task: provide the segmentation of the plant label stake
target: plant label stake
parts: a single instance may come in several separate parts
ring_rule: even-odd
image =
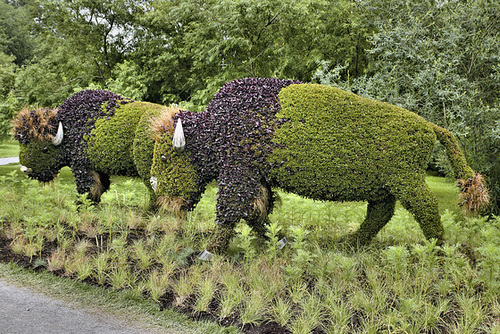
[[[198,256],[198,260],[199,259],[203,261],[208,261],[212,259],[213,256],[214,255],[206,250],[206,249]]]
[[[286,237],[284,237],[278,241],[278,245],[280,249],[283,249],[287,242],[287,241]]]

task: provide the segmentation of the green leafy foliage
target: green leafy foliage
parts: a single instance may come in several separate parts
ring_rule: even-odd
[[[61,148],[53,145],[50,139],[46,141],[34,141],[27,145],[20,145],[19,157],[20,163],[24,166],[29,166],[32,170],[31,176],[42,182],[48,182],[53,180],[54,175],[58,173],[62,165],[62,152]]]
[[[147,148],[141,149],[141,142],[135,139],[136,130],[140,120],[144,115],[154,109],[158,111],[164,107],[150,103],[138,102],[134,102],[120,105],[114,111],[114,115],[100,118],[95,121],[95,126],[91,131],[89,136],[85,138],[87,142],[87,152],[92,168],[99,172],[110,174],[136,176],[138,175],[133,153],[134,145],[134,141],[138,152],[138,158],[144,158],[140,153],[144,154]],[[152,137],[143,136],[141,139],[150,141],[148,148],[151,149]],[[148,124],[143,122],[141,125],[147,128]],[[149,163],[146,159],[143,163]],[[107,108],[104,104],[102,108]]]
[[[197,202],[192,199],[199,199],[200,193],[198,185],[199,175],[196,168],[193,164],[189,153],[180,153],[175,152],[172,146],[172,135],[164,134],[165,136],[155,143],[153,157],[153,162],[151,168],[151,175],[158,178],[158,188],[155,193],[160,196],[179,197],[186,199],[183,209],[192,208]]]
[[[150,205],[152,209],[155,205],[156,198],[154,192],[150,187],[151,168],[152,166],[155,143],[151,127],[151,120],[159,115],[164,109],[164,107],[160,105],[148,103],[140,103],[137,105],[144,107],[141,117],[136,127],[133,143],[133,148],[132,153],[135,167],[139,176],[150,190]]]

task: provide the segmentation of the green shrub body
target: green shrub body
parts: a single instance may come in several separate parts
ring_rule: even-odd
[[[113,175],[139,176],[150,190],[150,195],[155,196],[150,187],[150,173],[153,155],[154,143],[151,132],[151,119],[159,114],[166,108],[160,105],[144,102],[132,102],[116,107],[113,117],[104,117],[96,120],[95,125],[87,139],[87,153],[92,169],[100,174]],[[151,197],[151,205],[154,206],[155,199]]]
[[[400,200],[403,206],[415,216],[427,238],[435,238],[442,242],[443,232],[436,200],[425,183],[425,171],[438,135],[447,147],[448,156],[454,167],[458,178],[474,177],[474,173],[467,165],[451,133],[404,109],[389,104],[366,98],[328,86],[304,84],[290,86],[280,91],[279,96],[281,108],[276,117],[287,121],[276,130],[273,140],[277,145],[270,157],[270,163],[275,166],[271,171],[272,186],[310,198],[318,200],[347,201],[369,201],[367,217],[360,228],[351,238],[356,244],[366,244],[392,217],[396,200]]]
[[[53,145],[51,140],[43,140],[41,141],[34,141],[29,144],[20,144],[19,156],[19,160],[22,166],[30,166],[33,172],[37,174],[37,179],[41,182],[49,182],[53,180],[55,173],[56,175],[63,165],[62,163],[61,148]]]
[[[274,142],[279,144],[269,159],[276,167],[271,170],[273,183],[287,191],[318,200],[349,201],[359,201],[383,199],[390,193],[395,193],[388,186],[396,179],[403,180],[412,178],[417,174],[423,176],[436,140],[436,135],[432,125],[419,116],[396,106],[365,98],[335,88],[318,85],[293,85],[282,90],[279,95],[281,111],[276,115],[278,119],[288,119],[275,133]]]
[[[348,237],[351,243],[360,245],[367,244],[393,216],[396,200],[400,200],[403,206],[414,215],[428,239],[435,238],[441,244],[444,232],[438,212],[437,201],[425,182],[425,171],[437,138],[447,148],[449,159],[458,178],[472,178],[475,174],[467,165],[464,157],[451,133],[402,108],[366,98],[328,86],[297,83],[283,80],[248,78],[231,82],[225,85],[210,104],[205,112],[199,113],[180,112],[173,117],[174,121],[183,119],[186,136],[186,152],[174,153],[171,146],[172,130],[162,133],[165,139],[156,143],[152,174],[159,177],[159,182],[170,185],[157,190],[157,196],[178,196],[191,203],[187,209],[194,207],[207,183],[214,179],[218,181],[217,216],[218,229],[214,234],[211,250],[222,251],[227,247],[236,223],[243,218],[259,233],[265,233],[264,224],[268,224],[268,214],[272,211],[274,199],[272,188],[278,188],[317,200],[340,201],[368,201],[367,216],[357,232]],[[190,183],[185,180],[195,172]],[[161,152],[164,158],[160,161]]]
[[[160,105],[144,102],[131,102],[116,108],[113,116],[108,118],[104,117],[99,119],[95,122],[95,126],[87,138],[88,145],[87,152],[91,165],[96,171],[112,175],[119,175],[138,176],[140,171],[144,176],[144,171],[149,171],[151,167],[152,155],[154,143],[151,134],[149,123],[149,119],[159,114],[164,107]]]
[[[172,148],[172,137],[167,135],[157,142],[154,148],[154,156],[153,163],[151,167],[151,175],[155,175],[160,181],[156,190],[157,194],[167,195],[170,198],[183,198],[182,203],[179,203],[179,208],[174,208],[173,212],[179,209],[186,210],[191,208],[199,201],[201,193],[199,190],[199,177],[196,169],[191,162],[191,158],[189,153],[181,154],[176,153]],[[160,195],[160,203],[163,198]],[[164,163],[165,159],[169,163]]]
[[[92,168],[98,172],[107,174],[137,176],[137,172],[132,153],[135,130],[144,111],[139,101],[125,105],[115,109],[114,115],[108,119],[106,117],[96,120],[95,125],[87,139],[87,152]]]
[[[132,156],[137,173],[141,179],[148,188],[150,193],[150,205],[152,209],[155,205],[155,195],[150,185],[151,170],[153,158],[154,145],[155,143],[152,136],[151,119],[161,114],[165,107],[160,105],[149,103],[140,103],[138,106],[143,109],[142,111],[142,115],[136,127],[132,145]]]

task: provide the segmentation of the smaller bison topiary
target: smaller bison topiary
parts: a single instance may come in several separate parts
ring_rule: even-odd
[[[31,178],[44,182],[52,181],[62,167],[69,166],[74,174],[78,193],[88,194],[88,198],[95,202],[99,202],[102,194],[110,187],[110,175],[140,176],[150,190],[152,208],[156,205],[155,195],[149,184],[154,142],[152,138],[150,122],[151,117],[156,116],[165,110],[165,106],[142,102],[136,102],[105,90],[86,90],[75,94],[69,98],[57,109],[26,109],[20,112],[13,122],[13,135],[20,143],[20,152],[19,156],[23,172]]]
[[[478,176],[467,165],[464,157],[451,133],[413,113],[395,106],[366,98],[328,86],[303,84],[287,80],[249,78],[228,83],[217,93],[205,112],[193,113],[186,111],[165,115],[157,119],[155,129],[156,142],[151,172],[154,188],[162,205],[178,210],[191,210],[199,200],[209,181],[217,180],[218,190],[216,218],[217,226],[209,251],[224,251],[227,247],[236,223],[243,218],[259,233],[263,235],[274,201],[273,187],[318,200],[339,201],[368,201],[367,216],[357,232],[349,237],[353,244],[366,245],[393,217],[396,200],[400,200],[403,206],[414,215],[427,238],[436,238],[440,244],[444,239],[444,232],[438,212],[437,201],[425,182],[425,171],[437,138],[445,147],[457,178],[474,185],[474,196],[487,203],[487,192]]]

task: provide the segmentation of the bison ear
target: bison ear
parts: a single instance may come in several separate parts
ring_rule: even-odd
[[[182,153],[185,149],[185,143],[186,145],[183,129],[182,123],[181,119],[179,119],[176,125],[173,138],[173,149],[178,153]]]
[[[63,127],[61,122],[59,122],[57,134],[53,137],[52,142],[55,146],[57,146],[61,144],[63,139],[64,135]]]

